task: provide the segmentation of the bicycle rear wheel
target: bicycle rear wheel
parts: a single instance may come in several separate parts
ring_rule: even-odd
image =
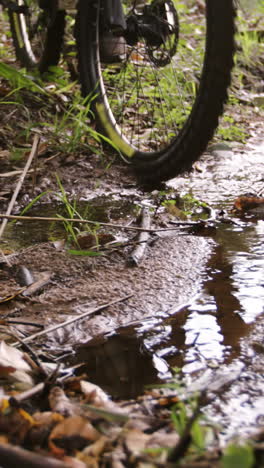
[[[79,0],[76,24],[76,36],[81,86],[84,96],[94,93],[93,107],[100,127],[124,156],[145,179],[159,181],[170,179],[191,166],[200,156],[205,149],[216,128],[227,97],[227,90],[230,83],[234,52],[235,12],[232,0],[206,0],[204,7],[199,10],[195,1],[165,0],[127,0],[122,2],[127,26],[125,31],[116,30],[112,31],[105,25],[104,14],[104,2],[100,0],[87,1]]]
[[[65,11],[53,11],[51,2],[44,0],[39,1],[37,0],[17,0],[18,6],[22,6],[27,8],[26,13],[17,13],[9,10],[9,15],[10,27],[12,34],[13,42],[17,58],[23,66],[29,69],[38,69],[41,73],[46,71],[50,65],[56,65],[59,61],[62,46],[65,23]]]

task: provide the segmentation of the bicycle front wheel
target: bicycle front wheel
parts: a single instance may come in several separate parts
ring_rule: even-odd
[[[9,10],[9,19],[13,42],[17,58],[22,65],[28,69],[38,69],[41,73],[47,71],[48,67],[52,65],[56,65],[59,61],[63,40],[65,21],[65,11],[54,11],[50,0],[17,0],[18,6],[25,7],[25,13],[19,13]]]
[[[200,156],[205,149],[216,128],[227,97],[227,90],[230,83],[234,52],[235,12],[232,0],[207,0],[203,3],[192,0],[124,0],[122,4],[126,22],[126,29],[121,31],[117,28],[111,30],[105,20],[103,0],[79,0],[76,24],[76,35],[80,77],[82,92],[86,96],[93,92],[94,96],[93,103],[95,114],[100,126],[116,147],[145,179],[160,181],[169,179],[189,168]]]

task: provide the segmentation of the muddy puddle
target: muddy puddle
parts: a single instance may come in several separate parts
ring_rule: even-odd
[[[6,229],[4,239],[0,241],[0,248],[4,249],[6,245],[10,249],[16,250],[36,244],[46,242],[66,239],[67,231],[63,224],[52,221],[30,221],[17,220],[9,223]],[[87,201],[78,201],[73,208],[76,209],[77,217],[98,223],[117,221],[128,222],[139,213],[139,207],[135,202],[109,196],[99,196]],[[62,217],[66,218],[71,217],[65,204],[57,202],[51,203],[41,203],[41,205],[35,206],[26,211],[25,215],[33,217],[39,216],[47,218],[55,218]],[[90,226],[90,229],[96,229],[96,226]],[[89,229],[88,224],[85,228]]]

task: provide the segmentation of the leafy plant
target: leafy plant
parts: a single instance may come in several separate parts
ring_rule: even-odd
[[[148,387],[163,389],[171,389],[176,393],[178,401],[171,407],[171,419],[177,433],[179,434],[180,438],[179,445],[183,439],[189,440],[184,450],[184,457],[181,457],[181,461],[198,456],[206,450],[209,436],[212,432],[211,425],[205,423],[205,416],[200,411],[201,401],[201,395],[196,393],[193,394],[186,397],[186,383],[179,368],[172,369],[174,376],[171,381],[164,384],[149,386]]]
[[[255,465],[255,460],[253,448],[249,445],[241,445],[231,444],[224,450],[224,454],[221,461],[221,468],[251,468]]]
[[[60,190],[56,192],[49,190],[43,192],[34,198],[20,213],[21,216],[25,215],[39,200],[44,198],[48,194],[53,193],[59,200],[66,215],[62,215],[57,213],[57,217],[63,220],[62,222],[66,236],[67,250],[70,254],[82,256],[94,256],[102,254],[99,249],[98,231],[100,227],[100,223],[95,223],[92,225],[88,223],[81,223],[79,228],[75,223],[66,220],[69,218],[83,221],[85,219],[89,218],[89,204],[83,214],[81,215],[77,207],[77,200],[70,201],[58,175],[55,176]],[[87,250],[83,250],[80,246],[79,241],[79,237],[83,234],[91,235],[90,236],[94,243],[91,249]],[[13,221],[14,224],[17,221]]]
[[[13,88],[17,91],[24,88],[29,90],[35,92],[42,94],[47,94],[43,87],[42,87],[34,81],[32,76],[27,75],[25,70],[16,70],[15,68],[8,65],[0,61],[0,76],[9,81]]]
[[[76,205],[77,203],[75,199],[72,204],[68,198],[65,190],[60,180],[58,175],[56,175],[57,182],[60,190],[61,191],[57,194],[60,200],[63,204],[70,219],[76,218],[82,220],[84,219],[80,214],[77,209]],[[75,227],[73,223],[65,220],[63,223],[65,230],[67,234],[67,239],[70,244],[74,244],[78,249],[78,255],[95,255],[99,252],[90,251],[82,251],[79,244],[78,237],[81,231],[79,228]],[[92,227],[88,224],[82,224],[82,231],[90,233],[93,237],[95,241],[95,247],[99,246],[97,232],[100,226],[99,223]],[[69,249],[69,253],[76,254],[76,249],[73,250]],[[62,216],[58,215],[58,217],[63,218]]]
[[[235,118],[229,115],[225,115],[222,120],[222,125],[218,128],[217,135],[222,137],[222,139],[228,141],[232,141],[245,142],[246,138],[248,134],[244,128],[240,125],[235,124]]]
[[[100,144],[102,140],[102,136],[95,130],[91,127],[91,118],[93,118],[93,114],[91,109],[92,95],[82,99],[78,93],[76,93],[72,102],[63,112],[58,113],[55,117],[53,128],[53,140],[59,142],[60,149],[65,152],[73,152],[78,148],[88,143],[88,146],[92,147],[93,151],[98,152],[98,149],[95,148],[95,142]]]

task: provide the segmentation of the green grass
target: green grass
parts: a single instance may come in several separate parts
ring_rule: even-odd
[[[22,129],[17,134],[18,141],[24,138],[25,144],[29,141],[33,132],[37,128],[48,142],[50,150],[71,153],[89,149],[94,152],[101,152],[102,140],[106,139],[93,128],[93,114],[91,109],[92,97],[82,98],[76,83],[70,81],[68,73],[58,67],[53,67],[42,79],[36,72],[29,74],[23,69],[19,70],[0,61],[0,78],[4,79],[9,85],[9,91],[0,101],[0,107],[21,105],[20,122]],[[18,155],[20,151],[14,143],[14,148],[11,147],[12,153]],[[35,110],[36,106],[43,109],[37,116]]]
[[[83,221],[91,218],[91,213],[89,204],[88,203],[84,211],[82,209],[82,215],[78,207],[78,200],[74,199],[70,200],[64,187],[58,175],[56,173],[55,175],[58,187],[58,191],[53,191],[49,190],[41,193],[37,196],[21,211],[20,215],[22,216],[26,214],[41,200],[43,201],[48,194],[52,194],[59,202],[60,210],[65,213],[62,215],[57,213],[57,217],[63,221],[62,223],[64,230],[65,245],[67,252],[73,255],[86,256],[95,256],[101,255],[99,243],[98,233],[100,229],[100,222],[92,224],[88,223],[82,223],[80,224],[67,221],[67,218],[79,220]],[[94,244],[91,249],[85,250],[80,247],[79,240],[80,236],[85,234],[90,235],[94,242]],[[51,226],[46,228],[51,232],[49,236],[53,241],[54,221]],[[61,238],[62,233],[60,232],[59,237]],[[13,221],[14,224],[17,221]]]

